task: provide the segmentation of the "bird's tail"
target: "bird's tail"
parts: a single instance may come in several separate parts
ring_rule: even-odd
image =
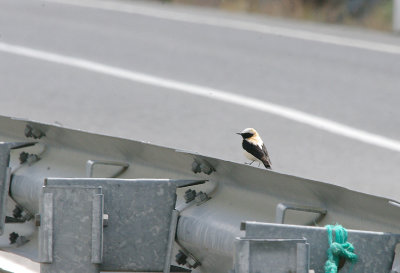
[[[268,169],[271,169],[271,164],[269,160],[263,159],[265,160],[262,160],[263,165]]]

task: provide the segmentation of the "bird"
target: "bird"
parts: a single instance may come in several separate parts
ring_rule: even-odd
[[[261,162],[267,169],[271,169],[271,161],[268,154],[267,150],[261,138],[257,132],[254,128],[246,128],[241,132],[237,134],[242,136],[243,140],[242,143],[242,147],[244,150],[244,155],[252,162],[248,163],[244,163],[250,165],[256,161]]]

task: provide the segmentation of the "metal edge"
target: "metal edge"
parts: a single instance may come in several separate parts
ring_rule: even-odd
[[[175,240],[177,225],[179,213],[179,211],[175,210],[172,211],[171,220],[169,234],[168,238],[167,251],[163,273],[170,273],[171,261],[172,254],[173,248],[173,244]]]
[[[104,200],[104,194],[97,194],[93,196],[92,207],[92,240],[91,245],[92,243],[91,256],[91,263],[98,264],[102,263],[103,257],[103,222]]]
[[[44,263],[52,263],[53,259],[52,255],[53,249],[53,193],[48,193],[44,192],[41,206],[42,210],[41,215],[41,221],[39,231],[39,262]]]

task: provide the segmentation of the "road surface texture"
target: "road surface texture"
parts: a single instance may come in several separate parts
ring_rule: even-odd
[[[66,127],[143,141],[243,163],[240,137],[234,134],[248,127],[255,127],[261,135],[270,153],[273,170],[339,185],[355,190],[400,200],[400,38],[394,35],[349,28],[226,13],[154,2],[71,0],[44,1],[32,0],[0,0],[0,114],[49,123],[56,123]]]

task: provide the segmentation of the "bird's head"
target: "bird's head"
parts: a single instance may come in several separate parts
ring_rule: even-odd
[[[256,130],[252,128],[247,128],[242,131],[242,132],[236,134],[243,136],[242,137],[244,138],[242,139],[247,139],[253,137],[253,136],[257,136],[258,134]]]

